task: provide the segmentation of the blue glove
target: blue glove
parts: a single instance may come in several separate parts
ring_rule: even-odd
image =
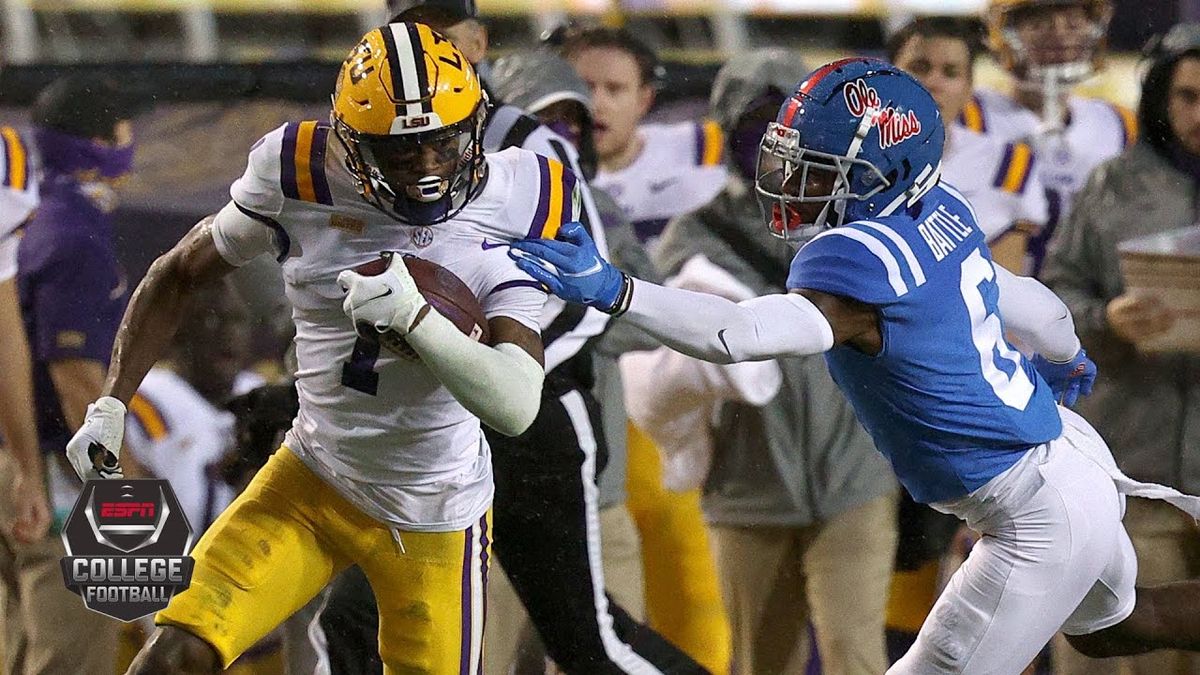
[[[1050,386],[1058,402],[1067,407],[1073,406],[1080,395],[1087,396],[1091,394],[1097,374],[1097,367],[1087,356],[1085,350],[1081,349],[1070,361],[1063,363],[1053,362],[1038,354],[1033,357],[1032,362],[1037,371]]]
[[[571,222],[561,227],[556,240],[529,239],[512,242],[509,253],[519,268],[544,285],[553,293],[566,301],[587,305],[611,314],[618,314],[627,309],[630,292],[630,283],[627,276],[602,258],[585,227],[580,222]]]

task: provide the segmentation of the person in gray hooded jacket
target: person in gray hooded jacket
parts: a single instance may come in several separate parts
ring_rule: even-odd
[[[725,600],[733,627],[735,668],[738,673],[803,673],[808,621],[815,626],[819,655],[826,673],[880,673],[886,670],[884,616],[897,538],[895,481],[818,356],[776,360],[781,376],[777,393],[762,406],[738,400],[735,394],[720,405],[709,429],[694,429],[692,435],[708,434],[712,441],[711,467],[703,484],[703,510],[712,530]],[[678,275],[689,265],[714,265],[757,295],[782,291],[793,250],[763,229],[753,187],[759,141],[774,113],[807,70],[800,55],[790,50],[772,49],[746,53],[732,58],[717,75],[710,99],[711,113],[725,131],[731,178],[725,189],[707,206],[673,220],[665,230],[655,261],[667,276]],[[702,274],[709,284],[719,273]]]

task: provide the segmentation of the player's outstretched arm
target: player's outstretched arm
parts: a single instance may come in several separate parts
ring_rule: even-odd
[[[421,294],[400,255],[395,254],[384,274],[365,276],[350,270],[341,273],[337,280],[346,293],[342,308],[355,324],[365,323],[381,330],[393,330],[400,334],[421,357],[423,362],[466,409],[499,433],[514,437],[526,431],[536,418],[540,406],[543,378],[543,346],[539,335],[516,320],[504,317],[493,318],[489,323],[493,346],[481,344],[463,334],[453,323],[430,305]]]
[[[1059,401],[1069,406],[1074,404],[1079,395],[1089,395],[1098,371],[1081,346],[1070,311],[1063,301],[1048,288],[1035,279],[1016,275],[996,265],[996,281],[999,287],[999,309],[1004,325],[1023,345],[1037,353],[1032,362],[1038,371],[1051,387]]]
[[[675,350],[700,359],[720,364],[822,353],[832,347],[835,339],[834,331],[823,312],[803,294],[769,295],[738,303],[716,296],[660,286],[628,277],[599,256],[585,229],[575,222],[562,227],[558,241],[528,240],[513,243],[511,254],[521,268],[565,300],[588,305],[625,318]]]
[[[169,347],[196,289],[231,272],[235,267],[223,259],[215,246],[212,231],[213,216],[202,220],[174,247],[155,261],[135,291],[118,330],[107,375],[99,399],[88,407],[84,422],[66,447],[67,455],[80,478],[120,478],[123,474],[118,458],[123,438],[126,406],[147,373]]]
[[[127,404],[147,373],[171,345],[185,312],[189,310],[194,293],[198,288],[218,280],[236,268],[224,260],[218,251],[213,239],[212,226],[215,216],[209,216],[202,220],[171,249],[156,260],[135,290],[117,333],[103,393]]]

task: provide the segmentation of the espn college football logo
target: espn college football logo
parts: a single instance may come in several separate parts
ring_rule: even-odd
[[[193,542],[193,532],[167,480],[117,480],[88,480],[65,524],[62,535],[68,556],[60,560],[67,589],[80,595],[88,608],[123,621],[131,621],[163,609],[175,593],[187,588],[191,579],[193,560],[188,556]]]

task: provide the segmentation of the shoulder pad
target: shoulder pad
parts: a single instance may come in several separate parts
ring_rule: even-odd
[[[894,302],[925,281],[924,273],[907,244],[892,232],[890,237],[884,225],[852,223],[823,232],[803,246],[792,261],[787,284],[789,290],[805,288],[830,293],[874,305],[882,305]]]
[[[509,211],[515,228],[522,230],[517,236],[553,239],[563,224],[580,220],[583,206],[580,184],[574,173],[560,161],[522,150],[514,156],[512,193],[514,198]]]
[[[248,209],[267,216],[277,215],[282,209],[285,198],[329,205],[333,204],[326,172],[326,151],[331,128],[327,125],[312,121],[287,123],[265,135],[251,149],[246,172],[231,186],[231,195],[235,202]]]

